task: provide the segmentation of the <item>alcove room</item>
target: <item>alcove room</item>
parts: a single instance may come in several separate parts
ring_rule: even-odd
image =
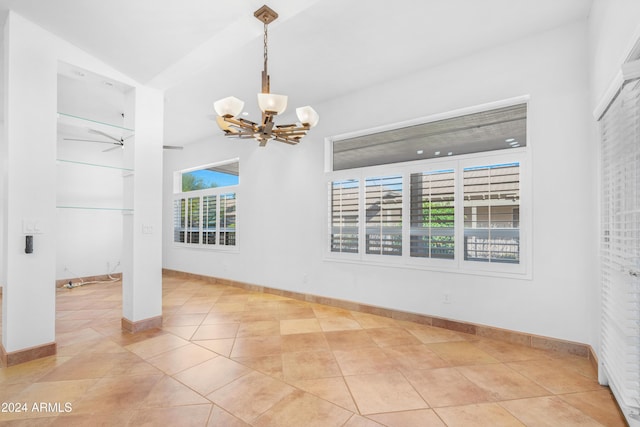
[[[638,189],[640,162],[640,3],[633,0],[490,0],[341,2],[337,0],[210,2],[198,1],[0,0],[3,27],[0,159],[0,421],[49,425],[369,426],[570,425],[637,426],[640,407],[640,254]]]

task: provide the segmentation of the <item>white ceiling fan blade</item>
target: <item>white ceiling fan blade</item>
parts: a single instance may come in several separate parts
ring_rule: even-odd
[[[107,152],[115,150],[119,148],[123,147],[123,144],[114,144],[114,146],[106,149],[104,150],[101,151],[103,152]]]
[[[122,140],[115,137],[99,130],[89,129],[89,132],[92,133],[101,135],[119,143],[123,142],[122,141]]]
[[[181,150],[184,148],[181,146],[175,146],[167,145],[163,145],[163,149],[174,150]]]
[[[83,139],[65,138],[62,139],[66,141],[71,141],[90,142],[107,144],[114,144],[114,142],[106,141],[93,140]]]

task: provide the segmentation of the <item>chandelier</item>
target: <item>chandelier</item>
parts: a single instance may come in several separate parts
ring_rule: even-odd
[[[270,94],[270,78],[267,71],[268,59],[268,24],[274,21],[279,15],[265,4],[253,14],[254,16],[264,24],[264,68],[262,72],[262,90],[258,95],[258,103],[262,113],[262,120],[259,124],[237,116],[241,114],[244,106],[244,102],[232,96],[218,100],[214,104],[214,109],[218,115],[217,120],[218,125],[224,132],[226,136],[242,138],[253,138],[257,140],[260,146],[265,146],[270,139],[295,145],[306,135],[307,131],[318,123],[319,117],[316,111],[310,106],[300,107],[295,110],[300,123],[280,125],[274,124],[274,117],[284,112],[287,106],[287,95]]]

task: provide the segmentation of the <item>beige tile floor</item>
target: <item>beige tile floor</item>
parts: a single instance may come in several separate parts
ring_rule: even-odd
[[[57,290],[57,355],[8,368],[0,366],[0,403],[26,405],[27,412],[0,412],[0,422],[6,425],[221,426],[334,426],[357,427],[382,426],[625,426],[608,389],[598,385],[595,373],[586,359],[537,350],[422,325],[203,282],[165,277],[163,285],[163,328],[132,335],[121,331],[121,284],[92,285],[71,290]]]

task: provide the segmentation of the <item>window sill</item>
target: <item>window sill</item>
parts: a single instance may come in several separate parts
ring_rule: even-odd
[[[228,247],[230,246],[209,245],[193,244],[187,244],[177,243],[173,242],[173,247],[179,249],[199,250],[226,253],[239,253],[239,248],[236,246]]]
[[[532,274],[529,272],[516,271],[516,269],[525,270],[524,266],[516,265],[502,265],[483,263],[477,263],[485,265],[474,266],[475,262],[463,262],[462,267],[458,261],[451,261],[451,266],[445,266],[446,262],[439,262],[428,265],[411,260],[401,259],[387,261],[376,259],[364,259],[356,256],[346,257],[341,257],[325,253],[324,261],[347,264],[362,265],[377,267],[394,268],[429,271],[443,273],[493,277],[506,278],[521,280],[532,280]]]

